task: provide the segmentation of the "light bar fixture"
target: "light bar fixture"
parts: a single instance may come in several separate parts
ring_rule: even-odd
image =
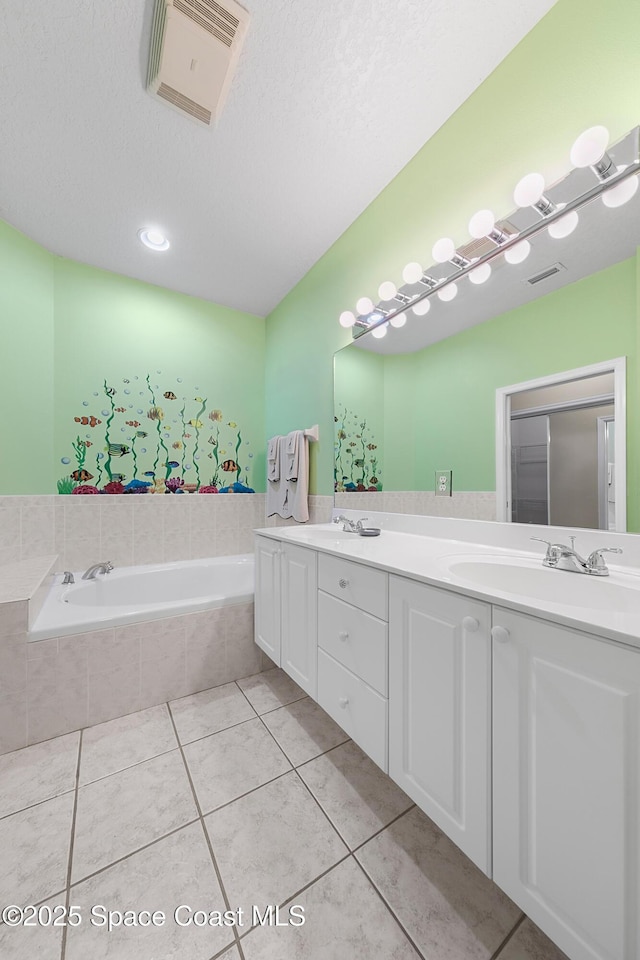
[[[435,265],[450,263],[456,270],[447,277],[434,276],[417,261],[407,263],[402,272],[405,289],[399,289],[393,281],[387,279],[377,288],[380,302],[376,305],[369,297],[361,297],[356,304],[356,313],[347,309],[340,314],[339,321],[343,327],[352,329],[355,338],[369,331],[378,338],[385,336],[390,328],[401,328],[407,323],[409,309],[414,317],[422,318],[429,312],[434,294],[444,303],[452,301],[458,293],[458,282],[467,275],[472,284],[481,286],[491,278],[493,261],[502,256],[509,265],[521,264],[531,252],[531,240],[544,229],[557,241],[568,237],[579,225],[579,208],[600,197],[605,206],[614,209],[631,200],[639,188],[640,158],[640,127],[635,127],[609,150],[609,131],[603,126],[592,126],[575,140],[570,152],[572,168],[564,178],[547,187],[543,174],[536,171],[523,176],[516,186],[513,195],[515,205],[522,210],[531,208],[538,216],[530,225],[518,232],[507,222],[504,230],[490,209],[481,209],[471,217],[468,227],[470,236],[475,240],[489,240],[494,247],[480,257],[472,258],[465,244],[461,253],[451,237],[442,237],[432,245],[432,260]],[[597,182],[584,188],[579,177],[577,182],[583,190],[569,200],[563,202],[575,171],[587,168],[593,172]]]

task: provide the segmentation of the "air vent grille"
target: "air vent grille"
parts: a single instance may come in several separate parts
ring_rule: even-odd
[[[173,0],[173,5],[179,10],[227,46],[231,47],[241,22],[227,9],[213,0]]]
[[[180,109],[206,124],[211,124],[211,111],[180,93],[172,87],[165,83],[161,83],[157,91],[158,95]]]
[[[526,282],[530,285],[534,285],[547,279],[557,274],[562,271],[566,270],[566,268],[560,261],[550,266],[539,272],[539,273],[528,278]]]

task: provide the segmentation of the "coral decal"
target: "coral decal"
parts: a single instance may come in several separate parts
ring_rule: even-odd
[[[123,378],[124,388],[120,391],[104,380],[100,391],[93,392],[94,401],[82,400],[84,408],[96,405],[96,410],[73,418],[76,436],[70,442],[76,467],[71,471],[72,456],[61,456],[61,463],[68,469],[56,483],[59,494],[221,493],[254,492],[249,482],[252,453],[247,451],[248,441],[243,445],[241,431],[235,420],[224,421],[222,410],[216,406],[208,411],[208,398],[199,395],[197,386],[187,394],[179,376],[171,383],[152,383],[152,374]],[[77,433],[78,426],[91,430],[84,437]],[[212,461],[205,477],[205,456]],[[105,408],[99,408],[101,394]]]
[[[341,407],[335,417],[335,445],[334,487],[336,492],[371,491],[381,491],[383,488],[379,463],[380,454],[378,446],[373,435],[367,426],[366,418],[362,418],[345,407]]]

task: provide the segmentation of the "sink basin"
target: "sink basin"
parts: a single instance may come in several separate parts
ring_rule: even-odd
[[[640,578],[630,575],[615,573],[607,577],[598,577],[544,568],[539,561],[522,558],[500,557],[459,556],[446,558],[442,562],[449,574],[454,578],[476,586],[519,596],[523,599],[530,599],[611,612],[640,612]]]

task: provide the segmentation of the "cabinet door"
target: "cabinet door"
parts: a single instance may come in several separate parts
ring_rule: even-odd
[[[389,659],[389,773],[427,815],[489,876],[491,872],[490,842],[490,605],[399,577],[390,578]]]
[[[281,633],[282,643],[281,666],[310,696],[317,700],[317,554],[314,550],[283,543],[281,560],[282,592],[281,615]]]
[[[526,616],[495,608],[493,634],[494,674],[493,755],[494,783],[494,880],[574,960],[636,960],[640,955],[639,915],[640,829],[640,652]]]
[[[255,642],[279,667],[281,663],[280,582],[280,561],[281,545],[279,541],[257,536],[255,540]]]

